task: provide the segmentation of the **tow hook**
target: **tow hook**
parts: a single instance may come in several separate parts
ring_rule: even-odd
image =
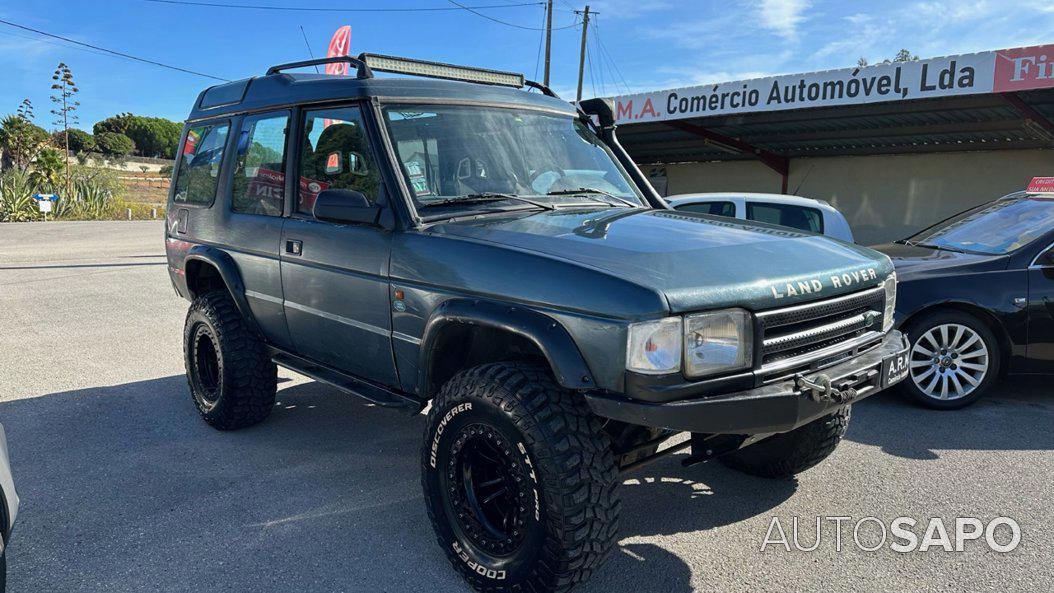
[[[831,378],[825,374],[817,375],[814,379],[810,380],[800,373],[795,378],[796,386],[806,392],[812,401],[821,402],[842,403],[856,398],[858,394],[857,390],[851,387],[840,389],[833,387]]]

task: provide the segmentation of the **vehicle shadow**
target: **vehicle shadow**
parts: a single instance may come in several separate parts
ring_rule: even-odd
[[[853,418],[846,438],[851,441],[878,447],[892,455],[915,460],[939,460],[941,450],[1054,450],[1054,433],[1049,429],[1054,423],[1054,404],[1048,379],[1028,378],[1014,378],[996,383],[991,391],[974,404],[961,410],[943,411],[931,410],[915,405],[894,391],[886,391],[853,406]]]
[[[45,591],[349,591],[467,591],[435,543],[419,491],[420,440],[425,418],[379,409],[315,382],[281,382],[277,406],[264,424],[234,432],[219,432],[202,423],[191,402],[183,375],[126,384],[69,391],[36,398],[0,402],[0,420],[7,431],[13,470],[23,503],[9,555],[9,593]],[[715,465],[683,469],[675,455],[628,477],[623,489],[622,538],[703,530],[758,515],[792,495],[795,483],[758,481]],[[585,591],[602,591],[691,590],[692,569],[677,555],[648,543],[629,542],[618,548]]]

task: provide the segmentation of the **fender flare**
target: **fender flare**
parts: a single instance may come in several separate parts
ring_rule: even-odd
[[[240,314],[252,331],[258,335],[262,335],[258,325],[248,303],[245,293],[245,287],[240,275],[237,265],[231,256],[223,251],[214,247],[203,245],[195,245],[188,250],[184,260],[183,267],[185,271],[190,261],[200,261],[213,267],[217,270]],[[187,289],[192,299],[197,296],[190,286],[189,277]]]
[[[428,397],[432,374],[432,366],[436,342],[446,327],[456,324],[476,325],[503,331],[524,338],[534,344],[546,358],[558,384],[568,389],[581,390],[595,388],[595,382],[589,367],[569,332],[556,320],[540,312],[524,307],[474,299],[450,299],[437,306],[426,324],[419,352],[417,392]]]

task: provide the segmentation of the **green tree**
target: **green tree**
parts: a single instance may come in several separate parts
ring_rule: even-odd
[[[34,163],[33,170],[30,174],[30,178],[39,189],[53,191],[59,186],[63,176],[63,156],[60,151],[50,147],[44,147],[39,152]],[[71,195],[68,188],[66,196]]]
[[[124,113],[110,117],[95,124],[94,129],[95,135],[104,132],[111,132],[124,134],[133,140],[136,146],[136,152],[143,156],[170,158],[174,158],[182,128],[180,124],[163,118],[139,116],[129,113]]]
[[[98,149],[105,155],[112,157],[123,157],[128,155],[135,149],[135,145],[131,138],[122,133],[104,131],[95,135],[95,139]]]
[[[30,165],[48,140],[48,135],[46,131],[32,123],[34,117],[32,104],[29,99],[24,99],[18,108],[16,114],[5,117],[0,123],[0,146],[13,166],[23,173],[27,172]]]
[[[67,194],[71,193],[70,172],[70,149],[68,132],[71,125],[75,125],[80,120],[76,112],[80,103],[74,99],[79,90],[74,81],[71,69],[64,63],[60,61],[53,75],[52,93],[51,100],[54,104],[51,113],[56,116],[55,124],[63,132],[65,159],[65,185]]]
[[[94,137],[86,131],[75,128],[69,128],[64,135],[61,131],[53,133],[53,139],[62,139],[63,141],[68,137],[69,150],[75,154],[94,151],[97,149]],[[61,147],[60,143],[55,145]]]
[[[919,56],[906,49],[902,49],[891,59],[886,59],[879,63],[883,64],[898,63],[919,60]],[[865,67],[869,65],[869,61],[864,56],[857,59],[857,67]]]

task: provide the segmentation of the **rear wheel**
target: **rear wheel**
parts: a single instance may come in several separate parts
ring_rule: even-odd
[[[614,544],[620,507],[616,492],[617,473],[608,437],[583,400],[557,386],[544,366],[501,362],[468,369],[448,381],[431,405],[422,453],[422,482],[428,513],[439,543],[454,567],[477,591],[564,591],[590,577]]]
[[[778,434],[719,458],[725,465],[748,474],[769,478],[790,478],[818,464],[832,454],[846,433],[851,413],[851,406],[846,406],[833,413],[822,417],[789,432]]]
[[[981,397],[997,378],[1000,356],[998,340],[987,325],[974,316],[957,311],[940,311],[911,322],[905,330],[911,342],[909,361],[909,379],[898,384],[902,393],[924,406],[935,409],[958,409],[971,404]]]
[[[232,430],[254,425],[268,416],[274,405],[277,386],[277,368],[268,356],[263,342],[249,330],[227,292],[213,291],[195,298],[188,312],[184,333],[185,363],[189,386],[194,403],[205,421],[217,429]]]

